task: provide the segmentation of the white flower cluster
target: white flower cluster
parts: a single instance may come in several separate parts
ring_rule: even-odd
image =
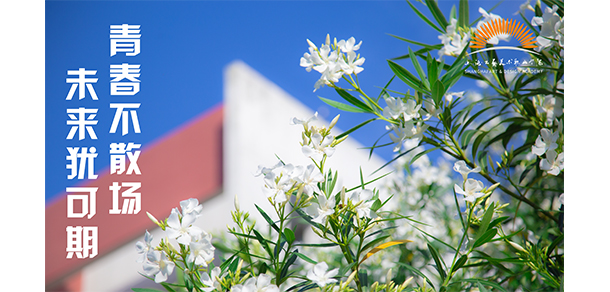
[[[231,292],[280,292],[279,288],[275,285],[271,283],[271,277],[266,274],[261,274],[257,277],[247,279],[243,284],[239,284],[231,287]]]
[[[531,23],[532,25],[540,28],[539,36],[536,38],[538,47],[534,50],[539,51],[543,49],[549,48],[553,46],[555,42],[559,47],[564,48],[564,20],[557,12],[558,8],[555,4],[553,7],[546,7],[545,11],[541,17],[533,17]]]
[[[387,95],[383,97],[388,105],[384,108],[383,113],[384,117],[396,122],[386,126],[386,129],[394,132],[388,135],[395,144],[393,151],[396,152],[400,150],[404,142],[408,140],[420,140],[428,126],[429,125],[424,124],[424,120],[420,119],[421,115],[420,114],[422,105],[413,100],[409,99],[406,103],[401,99]],[[431,101],[426,104],[428,117],[425,119],[428,119],[432,116],[438,116],[437,109]]]
[[[557,131],[552,131],[546,128],[541,129],[540,134],[537,138],[534,145],[532,147],[532,153],[542,158],[539,165],[540,169],[545,171],[549,174],[556,176],[564,169],[564,153],[557,153],[558,146],[557,141],[562,132],[563,124],[560,120],[556,120],[558,127]],[[541,157],[545,154],[545,158]]]
[[[293,191],[297,191],[300,193],[304,193],[310,196],[315,192],[320,193],[317,183],[323,181],[324,177],[318,168],[313,164],[306,166],[295,166],[291,164],[285,164],[279,162],[271,167],[266,167],[260,166],[255,175],[258,176],[263,175],[265,186],[264,184],[263,191],[272,202],[274,204],[282,204],[288,200]]]
[[[552,125],[556,118],[560,118],[563,114],[564,107],[563,106],[563,99],[560,98],[556,98],[551,95],[547,95],[545,96],[539,96],[538,98],[534,98],[532,101],[537,110],[538,115],[546,117],[546,125]]]
[[[454,185],[454,189],[456,193],[463,195],[466,201],[473,203],[479,198],[484,196],[486,194],[480,191],[484,190],[484,186],[482,182],[476,179],[468,178],[468,175],[473,172],[476,173],[480,172],[479,166],[471,170],[464,161],[457,161],[454,165],[453,169],[457,172],[461,174],[464,180],[464,189],[457,184]]]
[[[470,32],[457,29],[457,19],[453,18],[450,20],[451,24],[447,26],[445,34],[442,34],[438,37],[441,41],[444,47],[439,50],[439,57],[444,55],[451,56],[456,56],[460,54],[468,45],[470,40]]]
[[[318,262],[312,269],[308,271],[307,276],[308,279],[317,284],[320,288],[324,288],[328,284],[334,283],[338,280],[331,278],[338,274],[338,268],[328,271],[328,265],[324,262]]]
[[[300,66],[305,67],[309,73],[312,69],[322,74],[320,78],[314,85],[314,91],[325,85],[332,85],[337,82],[345,74],[358,74],[363,70],[362,65],[365,59],[355,52],[360,48],[362,41],[357,44],[354,37],[351,37],[347,40],[341,40],[337,43],[336,37],[331,45],[329,34],[327,35],[325,43],[319,48],[312,42],[308,38],[309,52],[304,53],[300,60]]]
[[[164,226],[166,238],[158,247],[154,248],[151,246],[153,236],[146,230],[144,242],[138,241],[136,244],[137,253],[141,255],[136,260],[143,263],[143,268],[145,273],[150,276],[155,276],[155,282],[159,283],[166,281],[168,276],[171,275],[176,264],[169,259],[168,252],[178,252],[169,241],[169,239],[176,240],[178,244],[184,246],[188,251],[186,258],[187,263],[192,263],[204,268],[214,259],[214,247],[211,242],[212,236],[205,231],[193,225],[195,221],[200,215],[203,208],[199,203],[197,199],[192,198],[180,202],[181,212],[176,207],[172,210]],[[149,214],[149,216],[158,225],[162,224]]]

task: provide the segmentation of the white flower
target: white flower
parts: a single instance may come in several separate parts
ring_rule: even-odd
[[[439,118],[439,114],[441,111],[440,109],[436,107],[433,100],[424,100],[424,104],[425,112],[422,108],[419,112],[423,115],[425,115],[424,120],[426,121],[433,117]]]
[[[519,10],[520,11],[515,12],[514,15],[521,13],[525,13],[526,10],[531,10],[529,11],[535,12],[535,10],[530,3],[532,1],[530,0],[525,0],[527,1],[520,5]]]
[[[464,95],[465,91],[460,91],[462,92],[449,92],[446,94],[444,96],[447,102],[450,103],[452,102],[453,98],[457,97],[461,98]]]
[[[187,262],[190,263],[194,262],[196,265],[200,265],[207,268],[207,263],[214,259],[214,251],[215,249],[211,242],[211,235],[206,232],[202,230],[198,236],[193,236],[193,241],[189,243],[190,251],[187,258]]]
[[[502,17],[498,15],[491,13],[489,13],[481,7],[480,6],[478,11],[482,14],[483,18],[482,20],[477,23],[476,28],[478,30],[486,23],[493,20],[498,19],[502,19]],[[505,33],[501,33],[487,40],[487,43],[495,45],[499,43],[499,40],[508,41],[510,40],[510,35]]]
[[[348,200],[352,202],[358,215],[361,219],[362,217],[369,218],[376,216],[374,212],[370,209],[374,202],[371,200],[373,197],[373,191],[366,189],[358,189],[349,194]]]
[[[541,156],[548,151],[556,149],[558,146],[556,142],[558,138],[559,134],[558,132],[553,132],[549,129],[543,128],[540,133],[541,133],[537,138],[534,145],[532,147],[532,153],[537,154],[535,155]]]
[[[354,37],[350,37],[347,41],[343,40],[340,40],[337,44],[341,50],[342,52],[347,53],[353,52],[359,49],[362,43],[362,41],[360,41],[356,46],[355,42],[355,38]]]
[[[317,131],[313,131],[311,135],[310,144],[302,146],[302,152],[305,156],[313,159],[316,161],[321,161],[324,155],[330,157],[334,154],[335,148],[330,146],[335,139],[333,135],[328,135],[324,137]]]
[[[551,125],[555,118],[560,117],[563,113],[563,99],[559,98],[555,98],[550,95],[544,96],[544,101],[541,101],[541,104],[536,105],[539,114],[546,114],[546,123]]]
[[[454,187],[455,192],[459,194],[464,195],[466,201],[473,202],[475,202],[476,199],[481,197],[485,195],[485,194],[480,192],[484,187],[483,183],[480,181],[473,179],[467,179],[465,183],[464,184],[464,189],[462,189],[459,185],[455,184]]]
[[[314,266],[312,270],[309,270],[307,274],[307,278],[318,285],[318,286],[322,288],[328,284],[337,282],[337,280],[332,278],[338,274],[338,267],[332,270],[327,272],[329,266],[324,262],[320,262]]]
[[[201,283],[208,287],[205,287],[201,288],[203,291],[208,292],[215,290],[219,291],[223,290],[222,289],[220,282],[216,279],[221,277],[220,276],[221,271],[219,267],[216,267],[210,272],[210,276],[206,273],[202,273],[201,276]]]
[[[470,35],[467,33],[462,34],[457,31],[457,19],[451,18],[451,24],[447,28],[447,33],[443,34],[438,37],[441,41],[444,46],[439,51],[439,56],[445,55],[452,56],[457,56],[469,45]]]
[[[251,278],[247,280],[243,285],[241,284],[236,285],[231,288],[231,292],[279,292],[279,288],[275,285],[271,284],[271,277],[266,274],[261,274],[256,278]]]
[[[384,109],[383,112],[384,117],[385,117],[389,119],[398,119],[398,118],[402,113],[406,111],[406,105],[403,103],[401,98],[395,98],[391,96],[387,95],[384,98],[384,99],[387,105]]]
[[[546,158],[540,161],[540,169],[546,171],[550,174],[557,176],[560,172],[560,171],[564,169],[564,153],[557,154],[554,150],[548,150],[546,153]]]
[[[540,31],[539,36],[536,38],[538,46],[535,50],[538,51],[553,46],[553,40],[561,40],[561,45],[563,45],[563,21],[557,13],[558,7],[555,5],[551,8],[547,6],[542,16],[543,17],[533,17],[531,23],[534,26],[540,26]]]
[[[295,167],[291,164],[287,164],[275,168],[271,171],[266,174],[264,178],[265,185],[263,188],[264,193],[275,203],[282,203],[286,201],[288,196],[287,192],[293,187],[296,182],[294,178],[299,176],[302,172],[302,167]]]
[[[303,175],[298,179],[300,182],[300,189],[306,194],[311,197],[314,192],[321,193],[317,185],[318,182],[322,182],[324,180],[324,176],[316,166],[310,163],[303,172]]]
[[[169,275],[171,275],[175,266],[175,264],[167,258],[165,254],[158,251],[154,251],[147,254],[148,261],[144,263],[143,268],[145,273],[149,276],[155,276],[155,282],[160,283],[166,281]]]
[[[191,199],[184,200],[180,202],[180,204],[182,211],[183,216],[189,215],[193,215],[197,217],[201,215],[201,211],[203,210],[203,206],[199,204],[198,200],[195,198],[189,198]]]
[[[453,170],[461,174],[464,180],[467,180],[468,176],[469,173],[473,172],[477,173],[480,172],[481,168],[477,166],[476,168],[472,169],[470,169],[467,165],[465,161],[458,161],[454,163]]]
[[[396,144],[393,150],[395,152],[399,151],[402,145],[403,141],[410,139],[419,142],[428,126],[420,122],[416,125],[414,121],[408,121],[410,122],[401,123],[401,125],[392,124],[386,127],[387,130],[393,130],[394,133],[389,134],[390,139]]]
[[[146,259],[148,252],[152,250],[151,245],[151,244],[153,237],[146,229],[145,236],[145,242],[138,241],[136,244],[136,252],[141,255],[137,258],[136,262],[141,263],[143,263]]]
[[[196,219],[196,215],[190,214],[184,216],[180,220],[178,212],[176,208],[173,208],[171,213],[167,220],[167,224],[166,231],[168,237],[176,240],[182,244],[187,245],[191,242],[191,238],[193,234],[199,234],[202,230],[195,226],[192,226]]]
[[[334,213],[335,201],[334,196],[330,200],[326,198],[324,194],[318,195],[318,202],[317,207],[313,204],[308,208],[308,212],[316,217],[311,220],[317,223],[325,224],[326,218]]]
[[[354,74],[358,74],[364,70],[361,66],[365,62],[365,58],[359,57],[355,52],[351,51],[346,54],[346,59],[340,59],[339,63],[344,73],[349,75]]]
[[[292,125],[302,124],[304,127],[305,128],[309,128],[309,124],[312,120],[313,121],[317,120],[318,112],[316,111],[313,116],[307,119],[300,119],[296,117],[292,117],[294,118],[290,119],[289,124]]]

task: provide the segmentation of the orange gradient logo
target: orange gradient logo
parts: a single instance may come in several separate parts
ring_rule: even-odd
[[[497,18],[484,23],[479,29],[477,29],[472,38],[470,47],[474,49],[482,49],[485,47],[489,40],[497,36],[509,36],[513,37],[519,41],[521,48],[517,47],[498,47],[475,51],[478,52],[493,49],[512,49],[530,52],[532,51],[526,50],[527,49],[537,48],[535,35],[525,26],[519,22],[514,20],[507,20]]]

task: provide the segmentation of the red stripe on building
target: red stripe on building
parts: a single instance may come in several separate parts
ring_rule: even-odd
[[[137,162],[142,175],[109,175],[109,169],[103,170],[96,180],[82,186],[98,187],[95,216],[90,219],[84,218],[67,218],[67,201],[65,192],[58,200],[47,206],[45,217],[45,282],[48,289],[52,289],[81,268],[126,243],[143,236],[145,229],[152,229],[156,227],[146,215],[147,211],[161,219],[168,217],[172,208],[177,207],[180,201],[190,198],[198,198],[201,202],[220,193],[222,186],[222,131],[223,111],[222,106],[217,106],[184,126],[143,149]],[[66,259],[67,236],[66,226],[98,226],[98,255],[92,259]],[[109,189],[113,182],[141,182],[142,186],[140,189],[142,206],[140,213],[133,215],[112,215],[108,213],[112,206],[112,193]],[[134,246],[134,261],[136,256]]]

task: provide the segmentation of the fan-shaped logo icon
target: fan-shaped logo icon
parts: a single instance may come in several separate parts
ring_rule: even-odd
[[[509,20],[497,18],[489,21],[481,25],[475,32],[472,38],[470,47],[474,49],[483,49],[472,52],[473,53],[498,49],[511,49],[529,52],[530,53],[537,53],[527,49],[537,48],[535,34],[532,34],[528,27],[515,20]],[[498,36],[509,36],[513,37],[519,41],[521,47],[493,47],[484,49],[489,40]]]

